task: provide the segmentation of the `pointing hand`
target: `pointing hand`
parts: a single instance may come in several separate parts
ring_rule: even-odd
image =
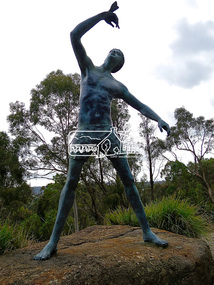
[[[112,12],[116,11],[119,7],[117,5],[117,1],[115,1],[111,6],[108,12],[105,13],[105,19],[104,19],[106,22],[107,23],[113,27],[114,27],[113,23],[115,24],[117,28],[119,28],[118,19],[117,15]]]

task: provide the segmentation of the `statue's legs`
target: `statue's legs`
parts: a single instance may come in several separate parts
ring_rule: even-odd
[[[70,159],[68,174],[66,182],[61,194],[59,202],[58,210],[56,219],[52,234],[48,243],[39,254],[35,255],[34,258],[36,260],[44,260],[49,259],[51,255],[55,252],[56,252],[57,244],[60,238],[61,233],[67,217],[73,204],[75,195],[75,190],[77,186],[82,168],[85,161],[84,159],[80,160],[78,160]]]
[[[145,242],[151,242],[159,246],[163,247],[167,247],[168,244],[169,243],[157,237],[151,230],[148,223],[147,219],[141,200],[137,189],[134,183],[134,180],[129,167],[127,159],[128,158],[122,157],[119,158],[112,158],[110,159],[113,165],[117,171],[123,183],[127,197],[136,215],[141,227],[143,231],[143,238]]]

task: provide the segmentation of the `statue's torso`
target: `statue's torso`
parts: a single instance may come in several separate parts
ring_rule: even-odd
[[[121,92],[122,84],[116,80],[111,76],[105,74],[98,69],[89,70],[86,76],[82,78],[81,85],[80,104],[79,121],[78,128],[84,130],[82,129],[100,130],[104,129],[108,129],[112,126],[111,113],[111,102],[113,97],[118,97]]]

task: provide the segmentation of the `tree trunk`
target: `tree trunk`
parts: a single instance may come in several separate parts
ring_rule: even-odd
[[[208,195],[212,203],[214,203],[214,200],[212,188],[210,186],[206,178],[205,172],[204,172],[202,168],[202,178],[204,182],[205,187],[206,187]]]
[[[147,151],[149,166],[149,173],[150,179],[151,195],[151,200],[154,201],[154,181],[153,176],[152,163],[152,159],[150,145],[151,145],[149,136],[150,135],[146,134]]]
[[[154,201],[154,183],[152,169],[152,165],[151,161],[149,161],[149,165],[150,179],[151,194],[151,200]]]
[[[207,188],[209,197],[212,203],[214,203],[214,199],[211,187],[209,185]]]

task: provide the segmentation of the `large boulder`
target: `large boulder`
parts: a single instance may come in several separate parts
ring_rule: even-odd
[[[71,284],[76,285],[80,284],[103,285],[137,284],[156,285],[166,284],[177,285],[209,285],[213,284],[214,278],[214,266],[212,256],[209,248],[205,242],[199,239],[194,239],[160,230],[152,229],[159,237],[168,241],[170,245],[165,249],[156,247],[152,244],[143,242],[141,229],[127,226],[93,226],[88,228],[70,236],[62,237],[58,246],[58,252],[50,260],[44,261],[34,261],[32,257],[42,249],[45,243],[35,244],[22,249],[17,250],[0,257],[0,284],[26,284],[31,285],[42,284]]]

